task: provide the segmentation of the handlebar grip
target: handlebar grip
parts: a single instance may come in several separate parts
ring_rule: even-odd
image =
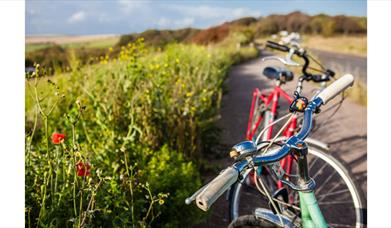
[[[228,189],[231,185],[237,181],[239,175],[238,171],[234,168],[233,167],[229,167],[226,169],[210,182],[207,186],[196,198],[196,204],[201,210],[206,211],[207,211],[214,202]]]
[[[354,81],[354,77],[350,74],[346,74],[334,82],[329,86],[319,93],[317,97],[321,98],[323,102],[323,104],[325,104],[336,96],[340,93],[347,89],[349,87],[353,85]]]
[[[267,41],[266,46],[270,48],[276,49],[277,50],[285,52],[289,52],[290,48],[286,46],[282,45],[279,44],[271,41]]]

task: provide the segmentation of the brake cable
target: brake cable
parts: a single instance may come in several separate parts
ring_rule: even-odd
[[[325,71],[327,70],[322,64],[309,54],[308,53],[308,57],[312,60],[318,65]]]

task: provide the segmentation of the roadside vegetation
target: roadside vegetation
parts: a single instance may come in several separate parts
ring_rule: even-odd
[[[203,157],[213,149],[211,142],[218,136],[213,123],[217,120],[222,94],[222,85],[228,69],[232,64],[257,55],[257,51],[252,48],[235,49],[234,45],[221,47],[206,47],[195,45],[171,44],[159,50],[145,46],[143,38],[121,47],[118,57],[110,57],[110,51],[96,64],[87,64],[83,66],[81,61],[75,57],[69,60],[70,70],[48,77],[39,65],[35,65],[36,71],[26,76],[26,190],[26,227],[44,226],[111,227],[121,226],[134,227],[179,227],[188,226],[201,219],[201,213],[194,207],[184,205],[184,200],[201,186],[199,170]]]

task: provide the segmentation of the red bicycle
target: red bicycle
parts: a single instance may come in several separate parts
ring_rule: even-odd
[[[263,73],[266,77],[276,80],[276,85],[269,95],[263,94],[257,87],[254,91],[250,111],[246,136],[247,140],[254,140],[254,136],[259,135],[261,129],[265,129],[269,124],[270,126],[262,136],[262,141],[266,141],[272,139],[273,133],[273,126],[272,124],[275,120],[277,116],[277,110],[279,106],[279,101],[281,97],[286,100],[289,104],[293,102],[293,98],[284,91],[280,86],[286,82],[292,80],[293,76],[292,72],[276,67],[266,67]],[[288,138],[293,135],[297,125],[297,118],[293,117],[287,125],[287,126],[283,131],[282,135]],[[281,166],[288,174],[291,173],[291,156],[289,156],[281,161]],[[282,188],[282,184],[279,180],[278,184],[278,188]],[[262,120],[263,124],[261,125]]]
[[[297,116],[289,113],[277,119],[280,104],[282,99],[290,104],[289,110],[296,112],[305,108],[307,100],[300,96],[304,80],[322,83],[328,81],[335,75],[333,71],[326,69],[317,62],[323,69],[319,70],[309,67],[310,59],[313,59],[305,50],[281,45],[268,41],[266,46],[275,49],[289,53],[286,58],[273,56],[262,59],[277,59],[286,65],[295,66],[300,65],[291,59],[293,53],[305,61],[302,67],[302,75],[298,79],[294,97],[291,96],[280,87],[284,84],[293,80],[294,76],[292,72],[282,67],[270,66],[264,68],[263,75],[270,79],[275,80],[277,86],[268,94],[257,89],[253,90],[253,95],[246,134],[247,140],[251,140],[259,147],[267,147],[264,151],[273,153],[273,149],[266,149],[270,146],[277,146],[282,144],[299,130]],[[262,178],[265,182],[269,192],[277,205],[279,211],[297,216],[298,195],[292,191],[279,179],[274,177],[273,173],[277,173],[286,180],[293,181],[297,175],[297,166],[296,157],[289,155],[275,164],[260,169],[256,167],[243,174],[240,181],[231,186],[229,193],[229,213],[231,221],[242,215],[253,213],[255,208],[261,208],[268,204],[274,210],[266,196],[260,193],[255,187],[258,178]],[[328,145],[314,139],[306,138],[309,150],[308,160],[309,164],[309,169],[317,183],[322,183],[315,194],[321,199],[320,206],[323,212],[334,211],[329,207],[338,208],[345,208],[347,203],[351,209],[347,217],[354,223],[359,220],[362,224],[363,212],[361,203],[363,194],[357,186],[351,173],[338,161],[330,155]],[[326,220],[336,224],[344,224],[339,215],[326,213]],[[286,119],[290,117],[275,135],[273,131],[277,123]],[[321,74],[314,74],[307,71],[316,70],[322,72]],[[332,188],[326,187],[332,185]]]
[[[294,98],[285,92],[280,86],[286,83],[293,80],[294,76],[292,72],[284,68],[273,66],[268,66],[263,71],[263,75],[272,80],[276,80],[276,85],[272,91],[268,94],[263,93],[257,87],[254,91],[251,105],[246,134],[246,140],[259,141],[261,136],[263,141],[268,141],[272,139],[274,125],[272,124],[275,120],[277,116],[277,110],[280,106],[280,97],[290,104],[293,102]],[[294,94],[300,94],[303,81],[313,81],[319,83],[329,81],[335,74],[332,70],[319,70],[312,68],[311,69],[322,72],[322,74],[313,74],[308,72],[309,66],[309,60],[310,56],[304,51],[300,56],[304,61],[302,72],[304,74],[299,78],[297,90]],[[296,49],[297,48],[291,48],[287,49],[287,46],[282,46],[273,42],[268,41],[267,46],[278,50],[289,52],[285,59],[273,56],[264,58],[263,60],[274,59],[281,61],[286,65],[295,66],[301,65],[292,60],[292,56]],[[282,134],[285,138],[291,137],[297,130],[297,119],[295,116],[285,125]],[[281,167],[288,175],[291,174],[292,166],[292,156],[288,156],[281,161]],[[278,189],[283,187],[281,181],[278,181],[277,185]],[[266,129],[266,132],[259,134],[261,129]],[[258,136],[258,139],[254,140],[254,136]]]

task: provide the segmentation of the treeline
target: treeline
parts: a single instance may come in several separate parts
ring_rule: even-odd
[[[156,30],[152,29],[141,33],[122,35],[118,43],[114,46],[109,53],[107,49],[99,48],[65,48],[58,45],[53,45],[47,48],[27,53],[25,59],[26,67],[33,67],[34,63],[39,63],[50,75],[57,71],[66,70],[72,63],[72,58],[76,58],[81,65],[99,62],[107,56],[112,57],[116,56],[120,53],[121,47],[133,42],[142,37],[146,46],[161,48],[170,43],[193,43],[203,45],[218,43],[224,41],[228,37],[237,37],[240,43],[248,43],[254,39],[260,37],[278,33],[280,31],[285,30],[289,32],[298,32],[304,34],[317,34],[325,36],[359,34],[366,34],[367,28],[367,21],[366,17],[359,17],[339,15],[340,16],[330,16],[322,14],[311,16],[297,11],[284,15],[278,15],[276,14],[258,18],[246,17],[205,29],[201,29],[187,28],[175,30]]]
[[[66,48],[56,44],[53,44],[46,48],[27,53],[25,57],[25,68],[34,67],[35,63],[41,64],[40,65],[45,74],[51,75],[55,73],[66,71],[71,68],[73,64],[81,65],[92,64],[100,62],[109,52],[107,49],[101,48]]]
[[[144,38],[146,46],[157,46],[161,47],[169,43],[176,42],[178,43],[191,41],[192,37],[201,31],[200,29],[184,28],[185,29],[171,30],[155,30],[153,29],[147,30],[141,33],[135,34],[130,34],[122,35],[119,41],[116,46],[124,46],[131,42],[133,42],[142,37]]]
[[[282,30],[285,30],[291,32],[296,32],[310,34],[319,34],[324,36],[358,34],[366,34],[367,30],[367,21],[366,17],[359,17],[339,15],[337,16],[330,16],[323,14],[312,16],[299,12],[293,12],[286,15],[271,15],[263,18],[259,18],[257,21],[252,23],[256,36],[267,35],[274,34]]]
[[[252,39],[268,35],[276,34],[280,31],[285,30],[289,32],[297,32],[307,34],[316,34],[325,36],[359,34],[366,34],[367,30],[367,21],[366,17],[345,16],[345,15],[332,16],[321,14],[312,16],[296,11],[285,15],[279,14],[275,14],[264,17],[257,18],[251,17],[246,17],[242,18],[216,26],[201,30],[189,28],[176,30],[148,30],[142,33],[123,35],[118,44],[124,45],[135,40],[140,37],[144,37],[147,44],[155,46],[163,46],[169,43],[178,42],[204,44],[217,43],[223,40],[232,33],[245,33],[246,36],[251,36]]]

